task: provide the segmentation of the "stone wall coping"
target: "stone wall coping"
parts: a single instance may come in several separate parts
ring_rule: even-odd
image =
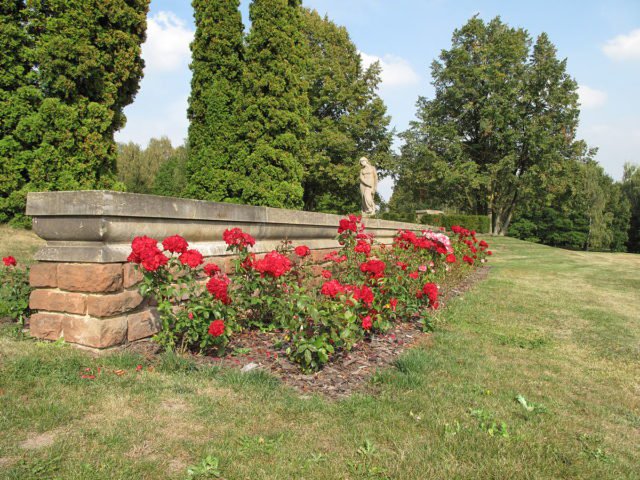
[[[337,226],[339,219],[344,216],[331,214],[264,207],[151,195],[111,191],[92,190],[83,191],[32,192],[28,194],[26,214],[33,217],[67,217],[71,216],[96,217],[130,217],[189,220],[222,221],[244,223],[295,224],[325,226]],[[365,224],[370,228],[399,229],[403,228],[414,229],[423,227],[415,224],[377,219],[365,219]]]
[[[289,240],[296,245],[304,244],[313,249],[339,248],[335,238],[341,215],[291,210],[130,193],[106,191],[29,192],[27,199],[27,214],[33,217],[33,230],[48,243],[34,256],[38,261],[51,262],[107,263],[121,263],[126,261],[133,237],[144,235],[160,240],[174,234],[182,235],[190,244],[206,256],[224,256],[229,254],[222,238],[225,229],[239,227],[256,238],[255,253],[263,253],[275,249],[282,240]],[[390,243],[397,230],[402,229],[418,231],[427,227],[423,225],[367,218],[364,222],[368,231],[383,243]]]

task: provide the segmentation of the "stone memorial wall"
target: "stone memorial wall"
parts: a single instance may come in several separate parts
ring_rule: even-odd
[[[33,290],[30,300],[30,308],[35,311],[30,320],[31,336],[52,340],[62,338],[68,342],[94,348],[106,348],[150,337],[158,331],[160,323],[152,302],[140,296],[136,287],[142,276],[126,261],[133,237],[145,235],[161,240],[175,234],[181,235],[210,262],[217,263],[226,272],[231,273],[231,258],[222,239],[223,230],[237,226],[257,239],[253,251],[260,255],[275,249],[285,239],[296,245],[304,244],[310,247],[316,260],[339,246],[335,238],[340,216],[327,214],[107,191],[32,193],[28,195],[27,212],[33,219],[33,230],[48,243],[35,255],[38,262],[31,267],[30,282]],[[390,243],[398,229],[421,230],[421,225],[373,219],[365,219],[366,228],[381,243]]]

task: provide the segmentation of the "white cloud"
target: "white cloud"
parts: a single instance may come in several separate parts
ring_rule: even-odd
[[[627,34],[621,34],[610,40],[602,48],[606,55],[615,60],[640,60],[640,29],[636,29]]]
[[[578,92],[580,103],[583,108],[596,108],[601,106],[605,104],[608,96],[606,92],[589,87],[585,85],[579,85]]]
[[[382,83],[382,87],[399,87],[418,84],[420,80],[420,78],[408,61],[400,57],[390,54],[386,54],[382,57],[375,56],[360,52],[364,67],[367,68],[376,61],[380,62],[382,69],[381,77]]]
[[[189,29],[186,23],[172,12],[162,11],[148,18],[147,39],[142,48],[142,55],[146,63],[145,72],[170,72],[182,69],[189,63],[191,55],[190,46],[195,31]]]

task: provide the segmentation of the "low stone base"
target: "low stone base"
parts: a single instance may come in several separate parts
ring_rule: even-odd
[[[94,348],[105,348],[152,336],[160,330],[160,322],[158,313],[138,292],[136,285],[143,277],[132,265],[119,263],[109,264],[94,264],[42,262],[33,265],[30,274],[30,283],[34,289],[30,298],[30,308],[36,312],[30,317],[30,330],[33,337],[50,340],[62,338],[67,342],[74,343]]]

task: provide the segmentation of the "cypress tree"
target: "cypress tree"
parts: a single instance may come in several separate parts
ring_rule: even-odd
[[[37,86],[33,58],[33,42],[26,29],[27,17],[25,0],[0,0],[0,222],[5,222],[19,215],[24,206],[25,194],[22,190],[28,181],[27,170],[32,152],[28,147],[28,138],[24,138],[24,121],[39,105],[41,96]]]
[[[28,159],[22,170],[22,192],[29,190],[53,190],[111,188],[115,182],[116,148],[113,134],[125,124],[124,107],[130,103],[138,89],[144,64],[141,58],[141,45],[145,38],[146,22],[149,0],[33,0],[28,3],[28,9],[14,9],[11,13],[14,25],[19,25],[20,34],[27,39],[23,52],[9,51],[18,64],[26,51],[32,66],[19,89],[33,84],[42,100],[33,103],[29,113],[21,117],[15,129],[15,137],[19,140],[23,158]]]
[[[303,160],[307,156],[305,141],[308,131],[309,105],[305,75],[307,57],[307,48],[301,29],[301,9],[300,0],[254,0],[250,7],[250,16],[252,28],[247,41],[243,96],[240,112],[239,142],[231,158],[231,169],[237,176],[237,182],[232,186],[231,195],[234,201],[251,204],[287,208],[301,208],[303,204]]]
[[[236,141],[237,121],[235,116],[242,78],[244,50],[243,39],[243,26],[239,9],[239,0],[193,0],[196,29],[195,38],[191,45],[192,55],[191,69],[193,73],[189,103],[188,117],[190,121],[189,134],[189,156],[187,166],[188,183],[184,194],[189,197],[217,201],[228,200],[230,185],[237,183],[236,172],[229,171],[229,152],[231,144]]]

